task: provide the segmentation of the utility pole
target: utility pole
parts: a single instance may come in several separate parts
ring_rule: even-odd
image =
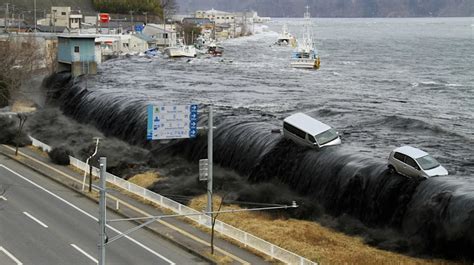
[[[15,18],[14,20],[15,5],[11,5],[12,9],[11,16],[11,22],[13,25],[11,26],[14,26]]]
[[[212,195],[213,193],[213,110],[212,106],[213,105],[209,106],[208,128],[208,171],[207,192],[207,211],[212,219],[213,213],[212,215],[213,209]]]
[[[4,24],[4,30],[6,34],[8,31],[7,26],[8,28],[8,22],[7,24],[9,13],[8,15],[9,11],[9,3],[6,3],[5,15]]]
[[[34,32],[38,31],[37,30],[37,23],[36,8],[36,0],[34,0]]]
[[[134,30],[134,26],[133,15],[134,11],[132,10],[130,11],[129,12],[131,17],[131,21],[132,33]]]
[[[99,247],[99,254],[98,265],[105,265],[105,244],[107,243],[106,234],[106,179],[106,157],[100,157],[100,174],[99,185],[100,183],[99,190]]]

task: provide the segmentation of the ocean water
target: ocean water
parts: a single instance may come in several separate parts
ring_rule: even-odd
[[[100,73],[88,88],[105,94],[154,103],[176,104],[193,102],[216,105],[218,115],[237,117],[242,120],[267,121],[278,127],[282,119],[295,112],[305,112],[336,128],[342,133],[344,145],[356,152],[366,153],[385,161],[390,151],[395,147],[408,144],[424,149],[433,155],[454,175],[472,177],[474,169],[474,18],[426,18],[322,19],[314,18],[312,30],[321,59],[321,69],[317,71],[289,68],[292,47],[273,46],[284,23],[297,38],[301,36],[303,19],[275,19],[262,28],[258,27],[260,33],[253,36],[228,40],[223,43],[225,50],[223,58],[170,59],[133,57],[105,62],[100,68]]]
[[[175,141],[168,143],[146,142],[146,104],[182,104],[195,103],[215,106],[217,128],[214,135],[215,182],[221,192],[232,193],[236,200],[269,203],[287,203],[298,197],[302,205],[294,215],[308,220],[320,215],[319,208],[343,224],[345,215],[355,218],[370,228],[394,229],[399,233],[395,239],[389,232],[386,236],[378,235],[369,240],[382,247],[394,250],[454,258],[466,257],[473,261],[474,235],[474,65],[473,18],[406,18],[400,19],[313,19],[313,32],[321,59],[321,69],[317,71],[289,68],[289,59],[293,49],[273,45],[283,24],[287,22],[290,33],[301,36],[303,19],[277,19],[262,27],[257,27],[260,33],[252,36],[228,40],[223,43],[225,50],[223,58],[168,59],[164,58],[127,57],[108,61],[101,65],[99,74],[84,81],[84,77],[72,82],[67,74],[57,74],[47,82],[60,97],[60,107],[65,114],[81,122],[93,124],[105,134],[151,150],[150,161],[168,173],[166,179],[150,188],[163,194],[181,197],[200,195],[206,190],[197,182],[197,160],[206,157],[207,139],[205,134],[193,140]],[[343,145],[317,150],[299,147],[270,130],[281,127],[282,119],[295,112],[305,112],[338,129],[342,136]],[[451,175],[422,181],[387,172],[387,158],[391,149],[406,144],[413,145],[429,152],[446,167]],[[33,126],[32,131],[45,136],[48,143],[59,139],[48,139],[45,126]],[[77,149],[81,149],[80,141],[68,140]],[[74,129],[70,138],[77,137]]]

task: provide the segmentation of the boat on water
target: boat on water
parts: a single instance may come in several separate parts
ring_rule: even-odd
[[[155,47],[156,48],[151,48],[145,51],[143,54],[144,55],[148,57],[155,57],[159,55],[160,55],[160,51]]]
[[[213,56],[222,56],[223,52],[224,52],[224,48],[222,46],[218,45],[214,42],[211,42],[207,47],[207,53]]]
[[[294,47],[296,44],[296,40],[294,36],[288,32],[288,29],[287,24],[284,24],[282,28],[282,31],[279,36],[276,43],[274,44],[281,46],[285,46],[290,45]]]
[[[320,69],[320,58],[317,50],[315,46],[311,32],[311,24],[310,17],[309,8],[307,5],[306,10],[304,15],[305,21],[302,41],[298,43],[298,47],[296,49],[293,53],[291,59],[290,66],[295,68],[316,69]]]
[[[211,38],[206,38],[202,36],[199,36],[195,41],[194,45],[199,53],[202,54],[208,54],[212,56],[222,56],[224,49],[221,45],[217,44],[216,40]]]
[[[170,57],[170,58],[187,57],[193,58],[197,56],[197,53],[196,48],[192,45],[186,45],[182,42],[178,42],[175,46],[171,46],[164,49],[164,53]]]

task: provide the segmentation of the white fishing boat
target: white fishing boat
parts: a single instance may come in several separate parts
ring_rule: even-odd
[[[282,30],[282,31],[279,36],[276,43],[275,43],[276,45],[285,46],[290,45],[295,46],[296,42],[296,41],[295,37],[291,35],[288,31],[288,28],[286,24],[284,24]]]
[[[179,43],[174,46],[168,47],[164,49],[164,53],[170,57],[170,58],[185,57],[189,57],[193,58],[197,56],[197,52],[195,47],[192,45],[186,45],[181,42],[177,42]]]
[[[290,64],[291,67],[298,68],[315,69],[319,69],[320,65],[320,58],[317,50],[315,46],[311,32],[311,24],[309,11],[309,7],[307,5],[306,10],[304,17],[305,22],[302,41],[298,43],[297,49],[293,52]]]

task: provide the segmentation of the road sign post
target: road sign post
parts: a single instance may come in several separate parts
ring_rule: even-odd
[[[208,130],[208,176],[207,191],[208,197],[207,206],[207,210],[212,221],[212,219],[213,213],[212,215],[213,207],[212,201],[213,189],[213,128],[213,110],[212,106],[209,106]]]
[[[99,202],[99,256],[98,265],[105,265],[105,255],[106,233],[106,180],[105,182],[106,174],[106,157],[100,157],[100,164],[99,195],[100,193]]]

